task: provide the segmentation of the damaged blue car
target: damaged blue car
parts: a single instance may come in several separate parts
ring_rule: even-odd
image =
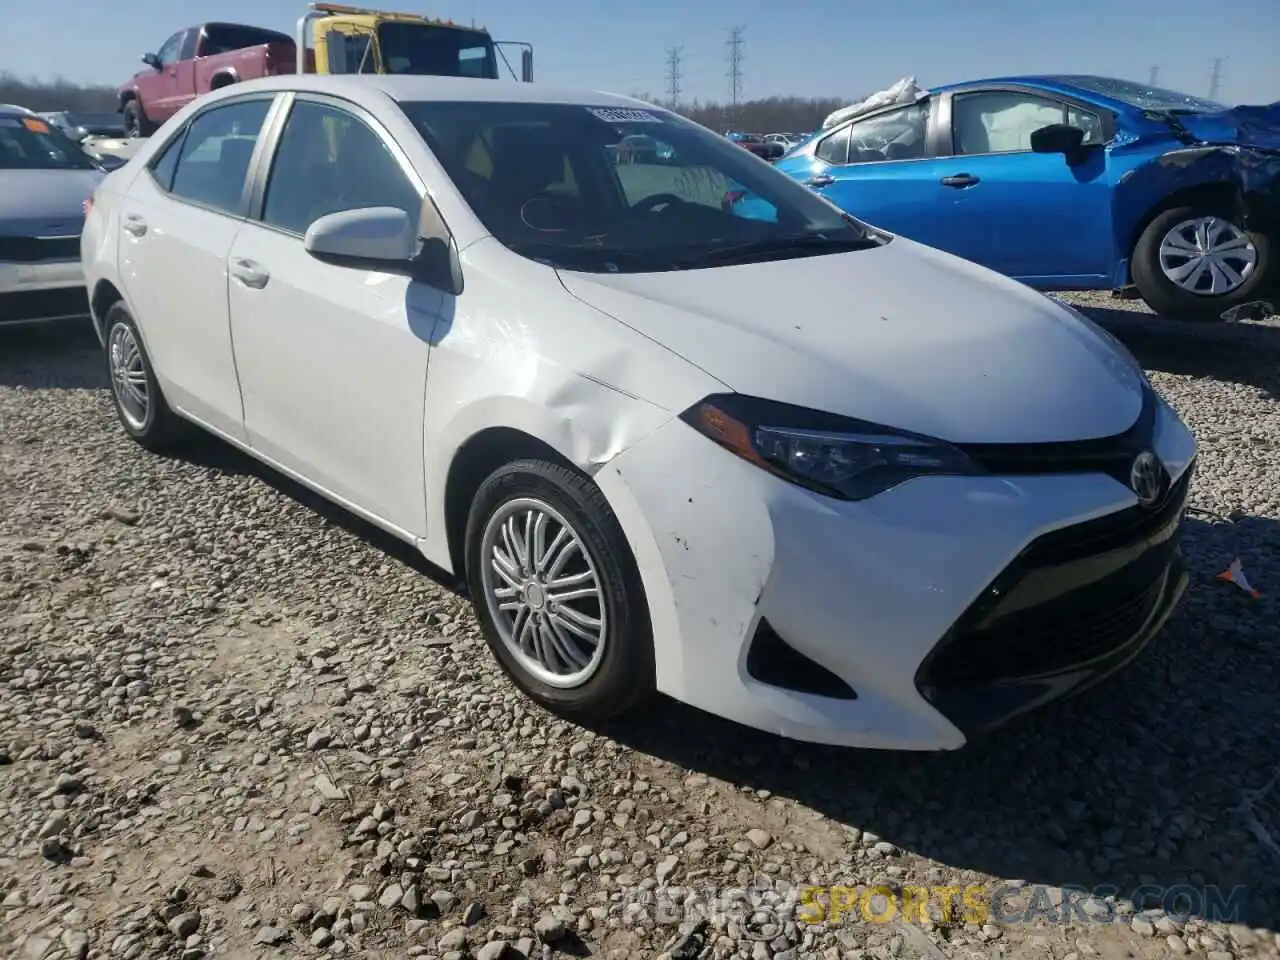
[[[1275,284],[1280,202],[1280,105],[1230,107],[1184,94],[1129,81],[1093,76],[1042,75],[995,79],[950,85],[847,119],[807,142],[774,165],[860,220],[969,259],[1042,290],[1134,288],[1156,312],[1179,320],[1212,321],[1267,296]],[[749,194],[732,190],[725,199],[741,216],[770,216]]]

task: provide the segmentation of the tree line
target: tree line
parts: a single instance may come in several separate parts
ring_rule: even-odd
[[[78,112],[114,112],[118,106],[115,88],[106,86],[85,86],[59,78],[52,81],[40,81],[24,80],[8,72],[0,72],[0,103],[19,105],[37,112],[69,111]]]
[[[719,132],[738,130],[761,133],[778,132],[804,133],[818,129],[826,116],[852,101],[830,98],[775,97],[740,102],[735,106],[719,102],[694,100],[673,105],[649,94],[634,94],[640,99],[670,107],[682,115]],[[47,82],[24,80],[10,73],[0,72],[0,103],[17,104],[39,112],[66,110],[78,112],[114,112],[118,105],[115,88],[107,86],[84,86],[60,78]]]
[[[675,104],[646,93],[639,93],[632,96],[669,108],[687,118],[722,133],[731,130],[764,134],[775,132],[807,133],[818,130],[823,120],[832,112],[855,101],[851,99],[794,97],[772,97],[740,102],[736,105],[712,101],[703,102],[698,100]]]

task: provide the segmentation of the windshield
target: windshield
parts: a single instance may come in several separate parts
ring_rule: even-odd
[[[63,124],[71,130],[82,128],[92,134],[123,133],[124,129],[123,119],[119,114],[105,113],[69,113],[63,115],[64,119]]]
[[[1162,112],[1191,113],[1203,113],[1220,112],[1229,108],[1225,105],[1179,92],[1125,80],[1090,76],[1062,76],[1053,79],[1068,85],[1125,103],[1138,109]]]
[[[377,35],[384,71],[389,74],[434,75],[497,79],[498,73],[494,45],[488,35],[482,32],[420,23],[391,21],[378,24]]]
[[[598,272],[649,272],[812,255],[881,245],[886,241],[755,156],[706,129],[667,111],[567,104],[471,102],[420,102],[401,104],[473,210],[493,236],[515,252],[562,268]],[[748,192],[754,201],[744,210],[734,202]]]
[[[0,116],[0,169],[96,169],[95,165],[79,146],[57,129],[40,118]]]

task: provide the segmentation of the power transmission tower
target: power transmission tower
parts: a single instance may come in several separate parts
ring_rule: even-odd
[[[742,90],[743,34],[745,28],[741,26],[734,26],[730,31],[730,36],[727,42],[729,49],[729,72],[731,100],[730,113],[730,125],[735,124]]]
[[[1160,65],[1157,64],[1150,67],[1149,78],[1149,85],[1153,87],[1157,86],[1160,72]]]
[[[1219,93],[1222,77],[1222,64],[1228,58],[1224,57],[1220,57],[1212,59],[1212,70],[1209,90],[1208,99],[1215,100]]]
[[[681,88],[681,69],[682,45],[668,48],[667,55],[667,75],[668,91],[671,107],[676,107],[679,103]]]

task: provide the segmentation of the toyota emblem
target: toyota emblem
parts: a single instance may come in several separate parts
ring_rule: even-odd
[[[1160,462],[1151,451],[1144,451],[1137,456],[1132,465],[1130,475],[1130,485],[1142,506],[1149,507],[1159,501],[1164,491],[1164,473]]]

